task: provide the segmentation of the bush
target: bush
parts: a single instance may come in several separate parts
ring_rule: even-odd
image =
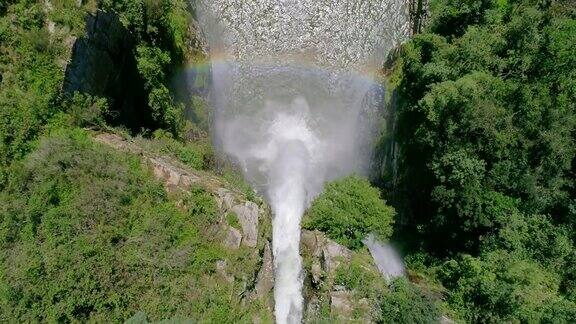
[[[213,151],[208,138],[203,138],[192,141],[184,142],[174,139],[171,133],[162,130],[158,130],[153,133],[153,140],[151,141],[140,139],[138,144],[157,154],[166,155],[171,156],[188,166],[197,170],[207,170],[213,167]]]
[[[384,295],[381,302],[379,323],[417,324],[434,323],[439,322],[440,312],[430,297],[426,296],[421,290],[403,278],[399,278],[394,281],[392,285],[389,293]]]
[[[362,246],[362,241],[368,234],[373,233],[383,240],[387,240],[392,233],[392,225],[395,212],[393,208],[386,205],[385,201],[381,199],[379,190],[371,186],[367,180],[356,176],[352,176],[334,182],[327,185],[323,193],[315,199],[304,220],[303,224],[306,229],[316,229],[325,233],[332,239],[350,248],[356,249]]]
[[[474,323],[487,322],[495,323],[506,322],[539,323],[550,317],[550,312],[556,312],[563,315],[565,321],[558,317],[558,323],[569,322],[576,320],[574,312],[569,310],[574,309],[575,304],[558,296],[559,284],[559,279],[558,275],[545,269],[535,262],[525,259],[520,255],[512,254],[502,250],[496,250],[476,258],[468,255],[463,255],[457,258],[446,262],[440,269],[440,278],[445,287],[449,289],[448,301],[455,310],[468,322]]]
[[[64,104],[64,109],[72,118],[73,125],[81,127],[94,126],[105,127],[105,117],[108,112],[108,101],[104,98],[96,97],[76,92],[73,97],[68,99]]]
[[[386,283],[376,268],[370,266],[373,262],[372,257],[368,254],[355,254],[350,262],[337,268],[334,279],[334,284],[346,287],[347,289],[352,290],[359,294],[359,298],[368,298],[373,301],[379,293],[384,289]]]

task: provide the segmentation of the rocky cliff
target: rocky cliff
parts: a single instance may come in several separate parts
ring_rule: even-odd
[[[222,246],[231,251],[237,251],[243,255],[241,260],[224,258],[215,262],[215,269],[224,282],[244,286],[241,301],[247,304],[257,302],[264,308],[269,316],[256,316],[254,322],[265,322],[272,317],[274,303],[273,298],[274,276],[273,256],[271,250],[271,215],[269,207],[262,200],[254,201],[248,200],[245,195],[211,173],[191,169],[167,156],[157,156],[147,151],[131,140],[114,134],[102,133],[94,136],[94,140],[121,151],[141,156],[143,163],[148,165],[156,178],[163,183],[168,192],[175,193],[199,186],[211,193],[216,200],[220,211],[219,220],[209,232],[218,237]],[[310,322],[331,319],[341,322],[356,321],[371,322],[373,318],[374,297],[372,293],[384,288],[378,271],[367,251],[354,252],[327,238],[321,232],[304,230],[302,234],[301,251],[304,261],[305,302],[306,306],[305,321]],[[367,294],[366,287],[354,287],[344,275],[351,269],[366,282],[376,282],[375,286],[368,287],[371,292]]]

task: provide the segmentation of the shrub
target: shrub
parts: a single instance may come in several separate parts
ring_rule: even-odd
[[[362,241],[368,234],[373,233],[383,240],[387,240],[392,233],[392,225],[395,212],[393,208],[386,205],[385,201],[381,199],[379,190],[371,186],[367,180],[356,176],[350,176],[327,185],[324,191],[312,204],[303,223],[306,229],[317,229],[325,233],[332,239],[351,248],[355,249],[362,246]]]
[[[403,278],[399,278],[394,281],[392,285],[389,293],[384,295],[381,302],[379,323],[417,324],[432,323],[438,323],[440,316],[440,312],[430,297],[426,295],[418,288]]]
[[[564,299],[557,294],[559,289],[559,276],[545,269],[538,264],[519,255],[500,250],[495,250],[478,257],[463,255],[457,258],[446,262],[440,269],[440,278],[444,286],[450,289],[447,300],[452,307],[468,322],[474,323],[485,322],[514,322],[531,323],[546,322],[551,313],[557,312],[559,323],[574,321],[574,303]],[[563,316],[567,321],[559,320]]]
[[[385,286],[385,282],[377,269],[371,266],[372,261],[371,255],[355,254],[349,264],[342,264],[336,271],[334,279],[334,284],[343,286],[360,294],[360,298],[369,298],[373,301],[377,294],[383,290]]]

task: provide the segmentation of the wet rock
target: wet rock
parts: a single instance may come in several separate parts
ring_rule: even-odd
[[[227,226],[226,232],[226,236],[224,242],[224,246],[233,249],[238,249],[240,246],[242,239],[242,235],[239,230],[236,229],[230,226]]]
[[[316,231],[311,231],[303,230],[301,234],[301,243],[304,248],[308,250],[313,257],[320,258],[322,254],[322,243],[324,240],[320,232]]]
[[[322,267],[320,261],[317,259],[313,259],[311,267],[312,284],[313,282],[314,286],[316,286],[320,284],[323,277]]]
[[[232,210],[237,216],[242,228],[242,230],[244,237],[243,244],[249,247],[256,247],[258,238],[258,230],[259,208],[255,203],[248,201],[243,204],[240,204],[233,207]]]
[[[377,239],[374,235],[371,235],[362,241],[367,247],[379,271],[387,281],[390,281],[397,277],[406,276],[406,273],[403,260],[389,243],[384,244]]]

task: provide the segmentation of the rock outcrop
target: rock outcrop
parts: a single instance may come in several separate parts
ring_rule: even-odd
[[[329,310],[330,318],[345,322],[356,322],[367,323],[371,322],[370,302],[361,296],[354,290],[341,285],[335,279],[340,268],[349,266],[352,259],[357,253],[331,240],[319,231],[311,231],[303,230],[301,238],[301,251],[304,259],[307,285],[305,292],[306,308],[304,316],[306,321],[313,322],[322,318],[322,312]],[[377,274],[378,270],[368,257],[363,265],[367,270]]]
[[[256,294],[258,298],[263,298],[269,294],[274,287],[274,269],[272,253],[270,246],[270,242],[266,241],[262,258],[262,266],[258,274],[257,280],[255,288]]]
[[[258,240],[258,226],[261,210],[259,206],[253,202],[247,201],[239,201],[232,192],[223,188],[221,188],[216,191],[218,204],[222,211],[234,213],[237,217],[242,228],[242,233],[243,237],[242,244],[253,248],[257,246]]]
[[[259,208],[254,202],[247,201],[242,204],[238,204],[233,207],[232,210],[237,216],[239,220],[242,227],[242,231],[244,235],[243,243],[249,247],[256,247],[258,238],[258,228],[259,212]]]
[[[349,262],[353,251],[327,238],[321,233],[317,231],[311,231],[303,230],[301,238],[302,249],[304,249],[306,253],[312,256],[312,272],[313,280],[320,280],[323,271],[324,272],[329,275],[333,275],[336,270],[342,262]]]
[[[274,266],[271,246],[266,233],[266,228],[261,228],[260,223],[270,224],[264,220],[270,211],[247,199],[242,194],[231,189],[219,178],[209,173],[188,168],[167,156],[157,156],[147,151],[134,142],[115,134],[103,133],[94,136],[94,140],[117,150],[141,156],[144,163],[150,166],[155,177],[164,184],[167,191],[172,193],[185,192],[193,186],[198,186],[203,188],[215,198],[221,217],[216,227],[221,236],[223,247],[232,251],[239,250],[242,245],[252,250],[242,251],[244,262],[250,262],[250,266],[242,269],[225,259],[215,261],[215,272],[228,283],[235,284],[234,280],[240,280],[245,288],[246,302],[261,300],[271,314],[273,309]],[[234,213],[237,217],[241,230],[231,226],[225,216],[229,213]],[[257,247],[262,252],[260,257]]]
[[[226,230],[226,236],[223,243],[224,246],[231,249],[238,249],[240,246],[242,239],[242,235],[239,230],[236,229],[230,226],[227,226],[225,230]]]
[[[100,134],[93,137],[99,142],[119,150],[141,156],[143,161],[150,166],[156,178],[161,181],[169,192],[187,191],[193,186],[204,187],[215,199],[221,216],[216,226],[222,237],[222,246],[232,252],[242,256],[233,260],[225,257],[214,262],[215,275],[222,279],[223,283],[243,287],[243,301],[247,303],[255,302],[262,303],[271,314],[273,310],[274,268],[272,249],[269,230],[270,212],[257,204],[247,200],[242,193],[234,191],[219,178],[209,173],[191,169],[166,156],[158,156],[151,154],[135,143],[113,134]],[[302,230],[301,239],[301,251],[304,261],[304,275],[305,321],[315,322],[325,320],[328,311],[330,318],[345,322],[371,322],[371,301],[366,299],[354,289],[343,286],[335,278],[340,274],[339,270],[357,261],[360,252],[351,250],[329,239],[319,231]],[[372,262],[368,252],[364,251],[365,255],[361,265],[378,276],[378,268]],[[230,214],[234,214],[239,222],[229,218]]]
[[[353,296],[350,291],[342,290],[332,291],[330,295],[331,312],[335,317],[350,318],[354,310]]]
[[[143,156],[144,162],[150,165],[156,178],[163,183],[167,191],[171,192],[189,190],[193,184],[202,187],[213,194],[222,215],[231,212],[235,213],[242,228],[241,232],[224,222],[222,228],[224,235],[223,245],[228,248],[237,249],[242,245],[253,248],[257,247],[259,232],[259,221],[266,212],[255,203],[242,198],[241,194],[225,188],[223,183],[215,177],[203,172],[187,168],[166,156],[155,156],[148,153],[137,145],[114,134],[103,133],[96,136],[95,140],[119,150]]]

